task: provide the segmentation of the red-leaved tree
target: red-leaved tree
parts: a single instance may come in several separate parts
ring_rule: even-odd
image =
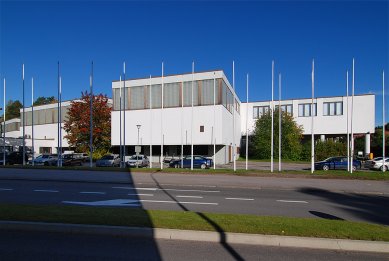
[[[89,152],[90,136],[90,104],[91,94],[87,92],[82,92],[82,96],[80,100],[72,101],[68,111],[67,116],[64,121],[64,129],[66,132],[65,138],[67,138],[70,146],[75,148],[76,151],[81,152]],[[93,136],[92,145],[94,151],[107,151],[111,145],[111,106],[108,102],[109,100],[107,96],[102,94],[92,96],[93,104],[92,108],[93,114]]]

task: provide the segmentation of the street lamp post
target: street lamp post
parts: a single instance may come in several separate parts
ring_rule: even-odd
[[[138,130],[137,146],[136,153],[137,160],[136,163],[137,169],[139,165],[139,150],[138,152],[139,148],[139,133],[141,126],[142,125],[136,125],[136,126]]]

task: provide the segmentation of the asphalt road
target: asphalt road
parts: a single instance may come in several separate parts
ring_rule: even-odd
[[[1,260],[189,260],[272,260],[324,260],[328,261],[349,260],[367,260],[371,261],[388,259],[388,254],[337,251],[329,250],[314,250],[310,249],[241,245],[236,244],[232,245],[218,243],[166,240],[155,240],[140,238],[79,234],[38,232],[1,231],[0,244]]]
[[[389,196],[385,194],[358,192],[350,192],[334,191],[309,187],[295,188],[254,188],[228,187],[212,185],[196,185],[183,183],[171,185],[157,182],[153,184],[147,183],[126,184],[118,183],[75,182],[26,180],[0,180],[0,203],[7,203],[77,205],[94,206],[129,207],[150,209],[226,213],[232,213],[262,215],[319,218],[358,221],[389,225],[389,209],[382,206],[389,206]]]

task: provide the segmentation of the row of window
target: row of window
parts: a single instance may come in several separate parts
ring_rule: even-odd
[[[20,129],[20,123],[18,122],[12,122],[14,123],[9,123],[5,125],[5,132],[19,131]]]
[[[188,107],[192,105],[192,84],[193,86],[193,105],[196,106],[207,105],[222,104],[232,113],[235,101],[237,113],[240,113],[240,106],[238,101],[234,98],[233,94],[222,79],[210,79],[208,80],[168,83],[164,84],[163,93],[163,104],[164,108],[181,107],[181,106]],[[138,86],[122,88],[122,94],[120,95],[120,88],[113,88],[113,110],[120,110],[120,105],[122,109],[129,110],[156,108],[162,108],[162,84],[157,84],[155,85]],[[120,102],[120,96],[123,99]]]
[[[326,116],[343,115],[343,102],[324,102],[323,105],[323,115]],[[310,103],[298,104],[298,117],[309,117],[313,115],[317,117],[317,105],[315,102],[313,105],[313,113],[312,110],[312,104]],[[256,119],[260,118],[263,115],[270,111],[270,106],[253,106],[253,118]],[[291,103],[286,105],[281,105],[281,110],[290,114],[293,115],[293,107]],[[275,109],[277,110],[279,106],[276,104]]]
[[[50,109],[34,110],[33,124],[35,125],[59,123],[58,122],[58,108],[48,108]],[[32,113],[30,110],[29,112],[25,112],[26,117],[25,120],[25,125],[27,126],[31,126],[32,124]],[[61,122],[63,122],[67,116],[68,106],[64,107],[61,107]],[[23,114],[21,114],[21,124],[23,121]]]

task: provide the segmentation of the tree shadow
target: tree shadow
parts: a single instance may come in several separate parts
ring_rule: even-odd
[[[389,197],[382,195],[359,194],[355,193],[339,193],[321,189],[311,188],[301,188],[299,191],[302,193],[319,197],[323,198],[330,202],[337,204],[339,209],[359,218],[364,221],[369,222],[385,225],[389,225],[389,209],[385,206],[389,206]],[[310,213],[316,216],[327,219],[332,219],[343,220],[340,218],[332,215],[315,211],[310,211]]]
[[[215,222],[208,217],[203,213],[199,212],[193,212],[195,213],[210,224],[219,234],[220,237],[219,242],[230,255],[236,260],[244,260],[244,258],[231,246],[227,243],[227,239],[225,231]],[[169,198],[176,202],[179,207],[184,211],[191,211],[181,203],[172,195],[167,191],[163,189],[163,188],[160,184],[155,178],[153,174],[151,174],[151,177],[155,183],[157,187],[163,191]]]

